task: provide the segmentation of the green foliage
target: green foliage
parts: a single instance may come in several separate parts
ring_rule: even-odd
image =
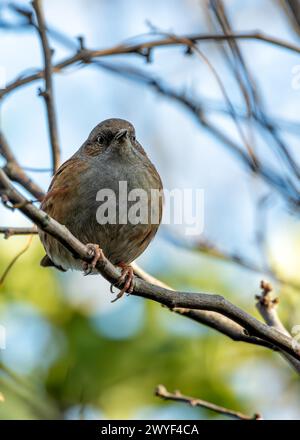
[[[102,416],[108,418],[134,418],[145,408],[161,408],[170,405],[154,396],[154,388],[161,382],[170,390],[180,389],[184,394],[202,398],[230,408],[252,413],[260,410],[259,395],[256,400],[243,395],[235,385],[235,378],[241,368],[247,368],[247,364],[255,359],[267,367],[269,358],[278,370],[286,386],[291,386],[294,376],[278,357],[265,349],[231,341],[226,337],[173,313],[157,304],[131,297],[123,299],[121,313],[130,315],[135,301],[141,301],[144,306],[142,323],[130,338],[110,338],[94,324],[95,314],[88,313],[84,303],[75,306],[68,298],[72,297],[70,279],[73,274],[59,274],[56,270],[40,268],[41,247],[35,239],[29,250],[12,269],[1,288],[1,310],[8,310],[15,304],[28,304],[51,328],[51,344],[56,345],[56,352],[45,367],[42,359],[36,359],[31,371],[18,372],[18,376],[13,372],[15,365],[4,355],[0,380],[0,390],[6,400],[0,404],[0,418],[61,418],[70,408],[78,406],[96,408]],[[184,268],[158,275],[174,285],[185,289],[218,290],[237,302],[237,290],[228,280],[226,266],[215,268],[208,259],[202,271]],[[13,239],[4,243],[0,269],[4,269],[13,256],[24,243],[24,239]],[[213,413],[193,408],[193,416],[208,418],[220,417]],[[171,405],[183,413],[187,410],[183,403]],[[289,311],[291,306],[287,301],[283,309]],[[103,319],[100,306],[97,320]],[[17,346],[6,348],[11,351],[18,350]],[[110,295],[105,290],[98,295]],[[20,343],[24,342],[20,334]]]

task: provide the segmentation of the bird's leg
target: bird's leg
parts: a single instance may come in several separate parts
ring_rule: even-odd
[[[122,269],[122,273],[117,282],[115,285],[117,286],[123,284],[125,281],[125,283],[122,289],[118,294],[111,302],[114,302],[121,298],[127,291],[128,294],[132,293],[134,286],[134,273],[133,268],[129,265],[124,264],[126,263],[118,263],[120,264],[116,265]]]
[[[99,245],[90,243],[86,244],[88,248],[92,257],[93,257],[91,261],[89,262],[84,261],[83,264],[84,276],[88,275],[95,269],[97,262],[103,258],[104,256],[103,252]]]

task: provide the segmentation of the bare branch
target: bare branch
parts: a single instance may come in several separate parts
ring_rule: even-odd
[[[52,66],[52,72],[57,73],[74,64],[81,62],[89,62],[93,59],[97,58],[123,54],[135,54],[144,56],[148,54],[149,50],[169,46],[186,46],[180,41],[176,41],[172,38],[166,38],[135,44],[122,44],[105,49],[99,50],[89,50],[85,48],[79,51],[72,56],[67,58]],[[202,41],[223,41],[231,39],[248,40],[259,40],[279,47],[284,48],[296,53],[300,53],[300,47],[282,40],[268,36],[258,32],[250,32],[248,33],[236,33],[231,35],[213,34],[215,35],[208,34],[186,35],[178,38],[187,39],[195,43]],[[6,88],[0,91],[0,98],[20,87],[37,80],[45,77],[45,70],[40,70],[33,74],[24,76],[15,80],[8,84]]]
[[[229,54],[225,51],[226,59],[235,76],[245,98],[248,111],[248,117],[258,123],[260,128],[264,136],[268,135],[268,144],[272,148],[277,150],[279,154],[299,180],[300,174],[299,166],[294,159],[287,146],[279,134],[276,126],[270,122],[269,118],[265,112],[263,102],[258,85],[250,71],[239,47],[237,40],[228,40],[228,44],[231,50],[234,60],[232,60]],[[222,0],[210,0],[210,9],[225,35],[234,33],[227,15],[225,5]]]
[[[200,407],[211,410],[217,413],[226,415],[235,419],[244,420],[262,420],[261,415],[257,413],[252,416],[249,416],[237,411],[231,410],[204,400],[196,398],[183,395],[178,391],[171,393],[166,389],[164,385],[158,385],[155,391],[155,395],[166,400],[169,400],[179,402],[183,402],[188,404],[194,407]]]
[[[244,328],[230,319],[218,313],[204,310],[192,310],[185,308],[173,308],[171,311],[195,321],[213,329],[235,341],[241,341],[252,344],[266,347],[273,350],[277,349],[271,344],[259,338],[249,335]],[[136,275],[140,278],[147,282],[169,290],[174,290],[173,288],[149,274],[138,266],[136,263],[132,263],[132,266]]]
[[[15,235],[33,235],[37,234],[37,230],[36,227],[1,227],[0,225],[0,234],[4,234],[4,238],[7,239]]]
[[[181,94],[163,86],[160,82],[139,72],[135,69],[132,69],[132,79],[142,81],[166,97],[173,99],[186,107],[197,119],[200,124],[224,146],[230,149],[240,159],[250,172],[254,172],[280,194],[294,209],[299,209],[299,193],[293,182],[282,177],[277,170],[270,168],[268,164],[260,162],[258,170],[257,165],[253,159],[252,154],[248,155],[237,143],[230,138],[214,124],[207,119],[200,105],[187,98]],[[178,44],[186,47],[186,37],[178,37],[180,41],[174,41],[174,37],[168,37],[164,39],[135,45],[126,44],[102,51],[91,51],[82,46],[78,52],[72,57],[53,67],[53,72],[58,71],[70,65],[79,61],[86,63],[93,63],[99,67],[106,68],[119,74],[127,75],[131,73],[119,67],[109,66],[99,62],[93,61],[95,57],[123,53],[135,53],[141,55],[155,47],[160,47],[164,45]],[[269,128],[270,133],[274,135],[281,148],[283,156],[294,169],[297,170],[297,164],[292,163],[292,158],[286,153],[286,149],[276,133],[274,126],[264,114],[254,114],[256,120]],[[11,87],[22,85],[28,81],[34,80],[43,77],[44,72],[39,72],[32,76],[19,78],[16,84],[12,83],[3,90],[2,94],[9,92]],[[194,43],[199,38],[205,39],[209,35],[202,35],[200,36],[190,36],[189,44]],[[225,39],[229,36],[230,41],[230,34],[221,36]],[[230,113],[232,117],[232,111]]]
[[[241,309],[230,302],[220,295],[203,293],[192,293],[168,290],[148,283],[136,277],[135,276],[134,283],[133,295],[143,297],[162,304],[171,309],[178,308],[184,308],[217,312],[227,317],[243,327],[250,335],[263,339],[279,349],[283,350],[292,355],[295,359],[300,360],[300,351],[294,344],[293,339],[288,337],[277,330],[262,323]],[[28,218],[44,231],[48,233],[55,238],[62,244],[76,257],[88,262],[93,258],[93,254],[89,248],[72,235],[68,229],[31,204],[28,200],[15,189],[2,169],[0,169],[0,193],[3,195]],[[96,268],[110,283],[115,284],[120,277],[121,271],[109,262],[110,261],[104,256],[97,264]]]
[[[237,342],[243,342],[251,344],[268,348],[275,351],[279,350],[272,344],[263,339],[250,335],[243,327],[227,317],[219,313],[205,310],[196,310],[184,308],[174,308],[172,311],[189,318],[208,327],[209,327]]]
[[[40,37],[43,51],[45,79],[45,91],[40,91],[40,95],[45,99],[48,120],[49,134],[51,143],[53,175],[60,165],[60,150],[58,138],[58,134],[56,117],[54,103],[52,77],[52,52],[48,42],[44,16],[41,4],[41,0],[33,0],[32,3],[34,9],[37,17],[38,26],[38,30]]]

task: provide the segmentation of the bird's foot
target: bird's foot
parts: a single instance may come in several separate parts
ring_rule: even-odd
[[[123,287],[114,299],[111,301],[112,303],[116,301],[122,297],[127,292],[128,296],[133,291],[134,285],[134,272],[132,267],[123,263],[118,263],[120,264],[116,265],[122,269],[122,273],[117,282],[115,285],[116,287],[125,283]]]
[[[99,245],[90,243],[86,245],[90,252],[92,258],[93,259],[89,262],[84,261],[83,264],[84,275],[86,276],[90,274],[95,268],[97,264],[97,262],[103,258],[104,256],[103,252]]]

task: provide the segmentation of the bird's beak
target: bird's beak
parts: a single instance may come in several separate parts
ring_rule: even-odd
[[[124,138],[127,138],[128,134],[128,130],[126,129],[122,129],[120,130],[119,130],[115,136],[115,140],[118,140],[119,141]]]
[[[108,151],[115,152],[113,153],[119,156],[126,157],[127,157],[132,154],[133,147],[131,141],[129,134],[129,131],[126,129],[120,129],[116,134],[114,138]]]

